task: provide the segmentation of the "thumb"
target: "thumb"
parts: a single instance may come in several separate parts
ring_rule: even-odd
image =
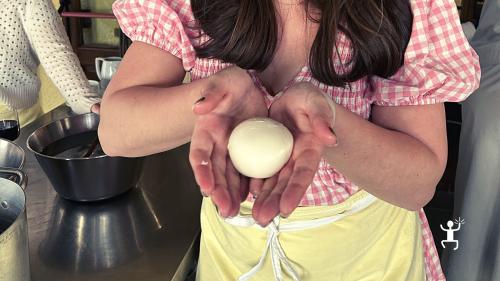
[[[336,115],[336,105],[330,97],[324,93],[323,94],[321,102],[319,102],[317,107],[312,111],[314,112],[311,116],[311,122],[314,134],[319,138],[322,143],[328,146],[336,146],[338,141],[334,131],[333,127],[335,123]]]
[[[311,124],[312,122],[312,128],[314,133],[324,145],[329,146],[336,146],[337,144],[337,137],[334,132],[330,125],[331,122],[329,122],[327,117],[323,115],[319,115],[319,116],[312,117]]]
[[[100,103],[95,103],[97,104],[93,104],[90,111],[97,114],[100,114]]]
[[[193,106],[193,112],[197,115],[203,115],[212,112],[222,101],[226,95],[225,92],[220,90],[215,87],[207,89],[202,92],[202,96]]]

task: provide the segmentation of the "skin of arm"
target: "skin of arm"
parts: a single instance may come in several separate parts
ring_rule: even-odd
[[[193,105],[200,97],[205,86],[203,79],[191,83],[182,85],[185,72],[180,59],[169,53],[146,43],[134,42],[128,50],[118,70],[107,89],[101,104],[101,118],[98,133],[104,151],[111,156],[125,156],[132,157],[152,154],[171,149],[186,143],[190,140],[196,119],[192,109]]]
[[[390,107],[373,106],[371,122],[362,118],[340,106],[336,107],[336,121],[333,129],[338,139],[338,145],[334,147],[328,147],[324,153],[325,159],[344,175],[356,184],[372,194],[398,206],[411,210],[418,210],[428,203],[434,194],[435,188],[445,169],[447,160],[447,143],[444,108],[443,104],[407,106]]]
[[[389,203],[413,211],[420,210],[432,197],[436,186],[443,173],[447,159],[447,144],[444,108],[443,104],[388,107],[373,106],[371,120],[366,120],[340,105],[331,102],[331,98],[324,95],[320,89],[308,82],[302,82],[291,87],[271,105],[270,113],[271,117],[285,124],[292,132],[295,141],[291,159],[277,175],[259,184],[250,185],[250,191],[258,196],[253,208],[252,216],[262,226],[267,225],[276,215],[289,216],[298,205],[311,182],[322,157],[338,171],[362,189]]]
[[[242,119],[267,115],[267,108],[263,97],[246,71],[237,67],[229,67],[207,78],[199,79],[188,84],[181,84],[185,74],[181,60],[168,52],[144,43],[134,42],[131,46],[106,91],[101,108],[101,120],[99,128],[99,135],[103,148],[108,155],[133,157],[157,153],[177,147],[190,141],[196,137],[191,144],[191,150],[195,152],[214,144],[213,140],[221,137],[221,135],[214,135],[217,131],[230,129]],[[199,159],[192,157],[195,166],[200,162],[208,161],[216,154],[208,153],[208,159]]]
[[[374,106],[372,113],[372,122],[363,119],[338,105],[334,129],[339,145],[325,149],[324,157],[338,170],[367,191],[396,205],[412,210],[417,210],[429,201],[446,165],[446,140],[443,104],[438,105],[390,107]],[[121,66],[110,85],[102,103],[99,135],[104,149],[109,155],[140,156],[155,153],[173,148],[189,141],[196,119],[192,111],[192,107],[202,94],[206,82],[199,80],[189,84],[179,86],[185,74],[179,59],[161,50],[143,43],[134,43],[127,53]],[[149,71],[136,71],[148,67]]]

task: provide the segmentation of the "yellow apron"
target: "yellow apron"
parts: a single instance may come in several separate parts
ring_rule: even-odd
[[[58,90],[53,84],[48,77],[42,67],[39,67],[37,74],[41,81],[41,83],[38,100],[34,105],[28,108],[17,110],[20,124],[22,128],[34,121],[39,117],[46,113],[51,111],[57,107],[65,103],[65,99],[61,95]],[[0,111],[8,106],[0,103]]]
[[[17,110],[20,126],[21,128],[27,125],[35,120],[42,115],[43,115],[43,111],[39,101],[32,106],[30,108],[22,109]],[[0,104],[0,111],[1,111],[8,108],[8,106],[3,104]]]
[[[425,281],[424,258],[421,227],[418,212],[409,211],[377,199],[364,191],[360,191],[341,204],[329,206],[298,207],[289,218],[276,218],[266,229],[256,225],[251,217],[252,202],[244,202],[237,217],[225,220],[218,215],[216,208],[208,197],[203,200],[201,215],[201,224],[202,230],[197,277],[197,281],[233,281],[237,280],[278,281],[284,280],[307,281]]]

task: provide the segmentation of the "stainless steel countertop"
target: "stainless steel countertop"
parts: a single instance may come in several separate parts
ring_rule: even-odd
[[[168,152],[147,157],[138,187],[118,197],[101,202],[84,204],[68,201],[59,197],[53,189],[48,179],[38,164],[33,154],[26,149],[26,138],[38,127],[71,114],[68,108],[62,106],[47,114],[21,130],[21,136],[15,141],[26,150],[26,161],[23,169],[28,176],[27,197],[27,211],[29,234],[30,260],[32,281],[115,280],[126,281],[183,280],[189,268],[199,230],[199,212],[201,201],[201,196],[192,174],[187,157],[188,147],[184,146]]]

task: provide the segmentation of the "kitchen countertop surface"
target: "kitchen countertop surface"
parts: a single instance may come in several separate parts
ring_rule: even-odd
[[[147,157],[138,187],[118,197],[100,202],[83,204],[69,201],[58,196],[33,155],[26,147],[26,138],[37,128],[50,122],[71,115],[68,107],[62,106],[43,116],[39,119],[21,130],[21,136],[15,141],[26,150],[26,160],[23,170],[28,175],[27,200],[31,277],[32,281],[62,281],[85,280],[99,281],[103,280],[142,281],[184,280],[192,265],[193,254],[197,251],[197,238],[200,230],[199,215],[201,196],[189,166],[187,145],[171,151]]]

